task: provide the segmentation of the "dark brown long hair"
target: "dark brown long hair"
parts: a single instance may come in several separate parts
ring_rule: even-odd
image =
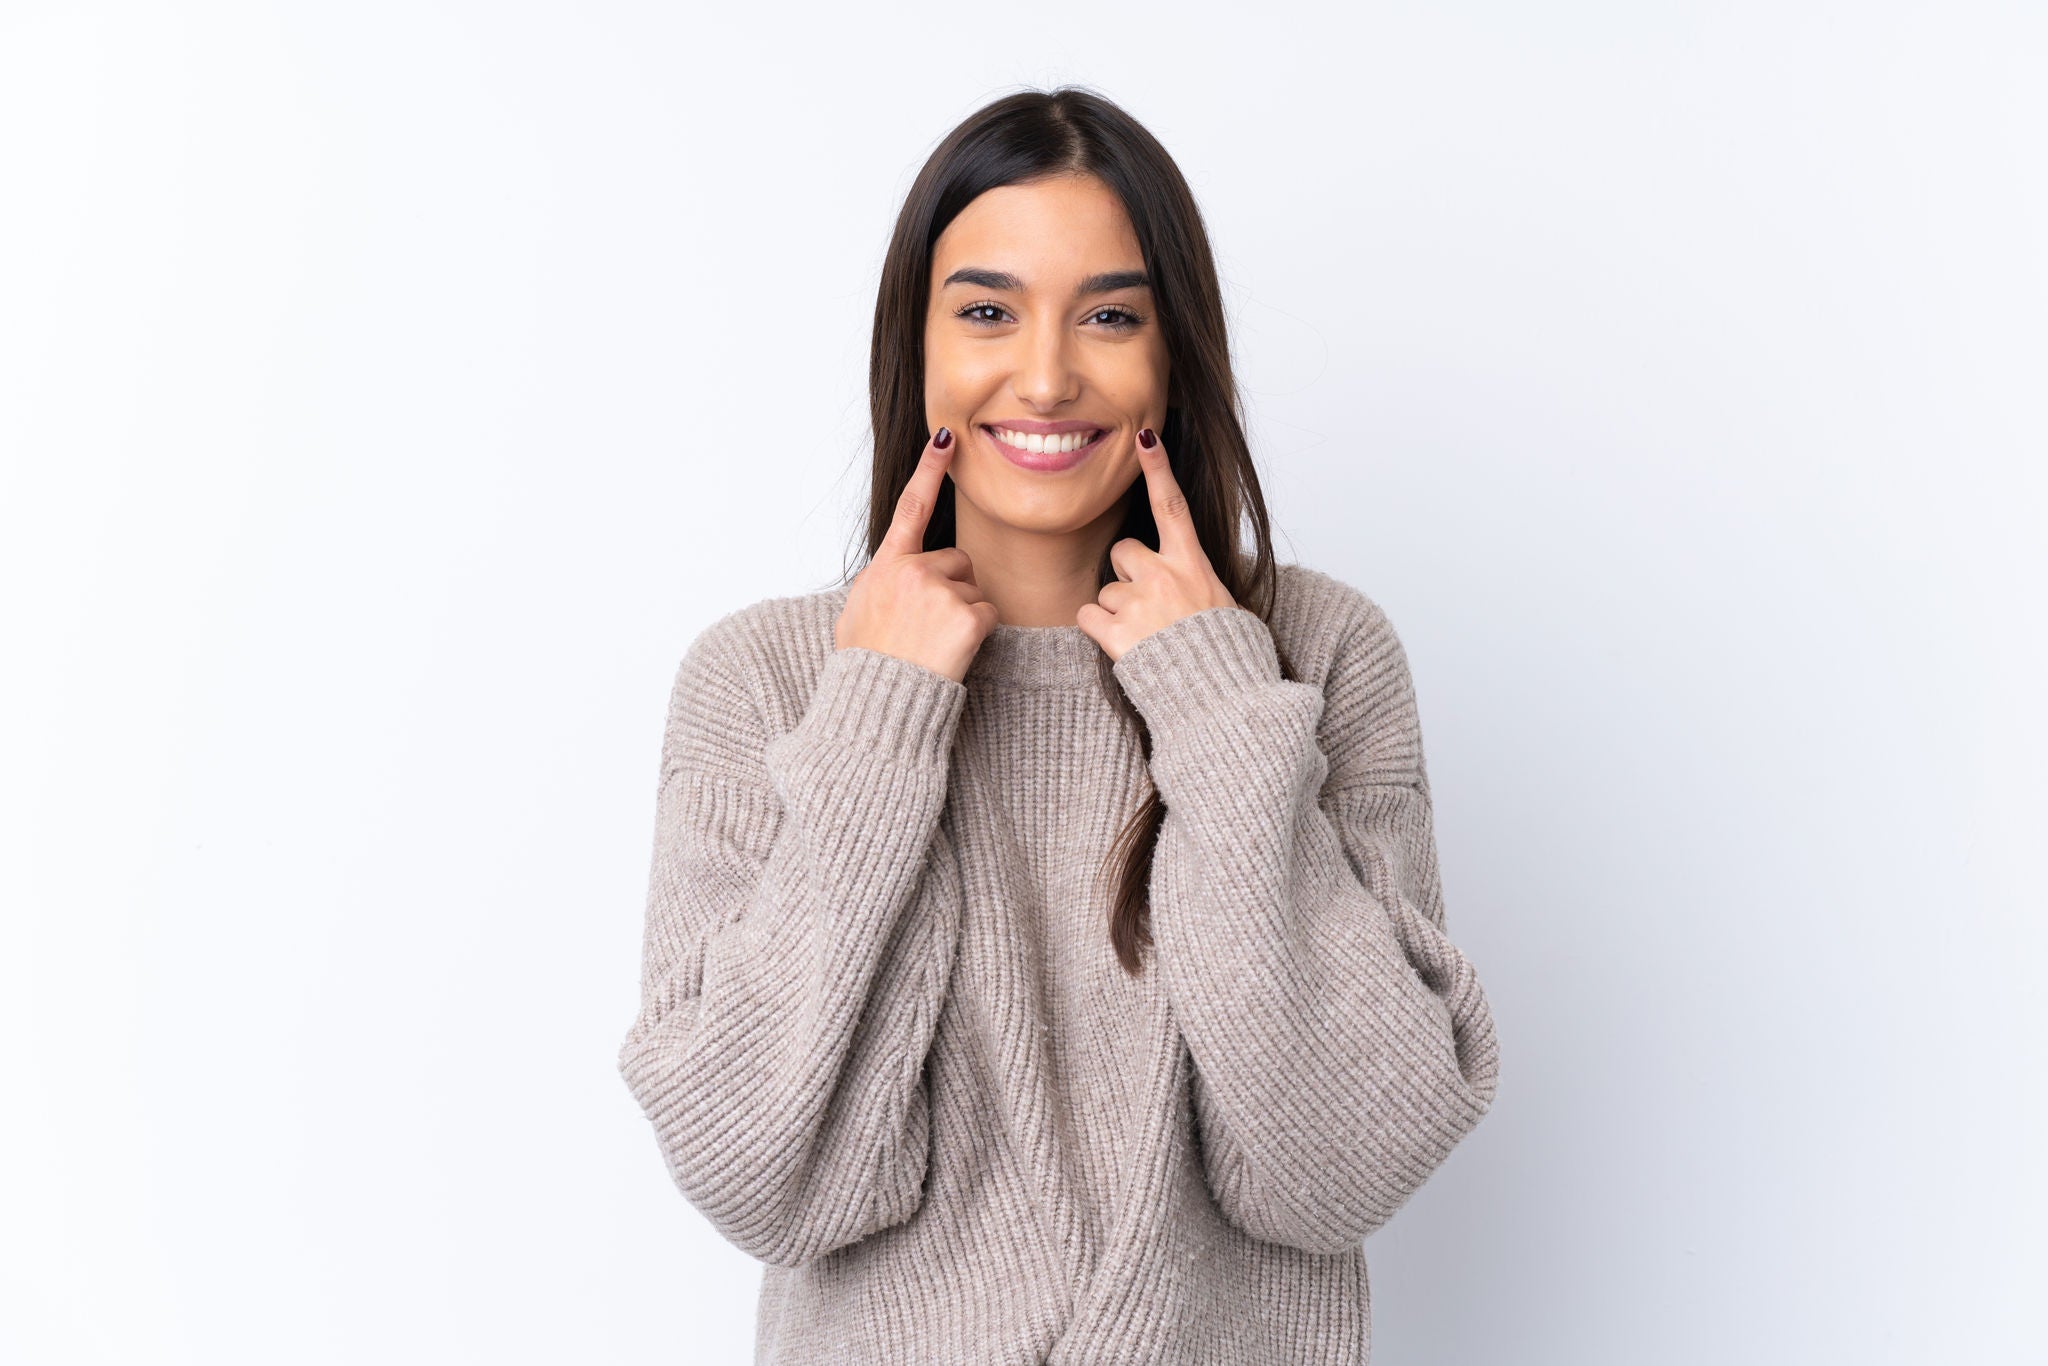
[[[970,203],[990,189],[1062,175],[1085,174],[1100,178],[1121,200],[1140,244],[1169,361],[1167,412],[1160,434],[1209,561],[1235,602],[1269,620],[1277,580],[1267,513],[1243,428],[1240,397],[1231,366],[1221,292],[1204,223],[1184,176],[1156,138],[1118,105],[1085,87],[1070,85],[1007,95],[977,110],[943,139],[924,164],[901,207],[882,270],[872,334],[869,387],[874,450],[864,556],[845,575],[849,582],[878,549],[927,440],[923,346],[934,244],[946,226]],[[1147,896],[1153,851],[1166,809],[1154,787],[1108,850],[1104,866],[1115,888],[1107,916],[1112,947],[1127,974],[1142,973],[1141,949],[1151,946]],[[952,480],[947,478],[929,520],[924,550],[953,546],[956,526]],[[1115,540],[1132,537],[1157,550],[1158,531],[1140,480]],[[1152,748],[1149,729],[1118,685],[1106,654],[1101,656],[1102,685],[1134,727],[1148,764]],[[1106,552],[1097,573],[1100,586],[1116,580]],[[1249,522],[1251,553],[1239,549],[1240,526]],[[1284,678],[1294,674],[1283,649],[1279,655]]]

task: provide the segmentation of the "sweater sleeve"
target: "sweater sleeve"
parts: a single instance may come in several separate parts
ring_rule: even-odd
[[[638,1011],[618,1053],[618,1069],[652,1125],[674,1184],[727,1240],[763,1262],[792,1267],[909,1218],[920,1205],[930,1141],[924,1069],[957,940],[957,897],[927,894],[958,870],[937,831],[965,686],[945,676],[889,654],[853,647],[832,650],[802,719],[782,734],[771,734],[738,666],[713,629],[691,646],[675,675],[661,755]]]
[[[1206,1180],[1221,1211],[1251,1236],[1321,1254],[1348,1251],[1392,1217],[1485,1114],[1497,1089],[1498,1057],[1491,1013],[1472,966],[1445,935],[1428,786],[1406,657],[1380,609],[1359,595],[1323,686],[1283,679],[1267,622],[1242,607],[1206,608],[1142,639],[1119,658],[1114,672],[1153,733],[1152,776],[1167,809],[1152,864],[1151,928],[1161,980],[1194,1061],[1193,1095]]]

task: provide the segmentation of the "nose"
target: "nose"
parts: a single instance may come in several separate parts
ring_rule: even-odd
[[[1078,396],[1082,377],[1073,362],[1070,336],[1065,328],[1056,324],[1039,323],[1020,331],[1018,354],[1012,380],[1013,390],[1020,401],[1038,411],[1051,412]]]

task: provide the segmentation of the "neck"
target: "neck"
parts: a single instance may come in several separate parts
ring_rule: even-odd
[[[1095,600],[1099,591],[1098,567],[1124,516],[1122,500],[1090,524],[1074,530],[1044,531],[996,521],[956,496],[955,544],[970,556],[977,584],[998,610],[1001,624],[1030,627],[1074,625],[1079,607]]]

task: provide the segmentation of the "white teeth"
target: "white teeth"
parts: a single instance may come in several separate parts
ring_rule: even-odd
[[[1081,431],[1049,436],[1016,432],[1009,429],[993,428],[995,435],[1006,444],[1031,452],[1065,452],[1079,448],[1093,439],[1097,433],[1093,431]]]

